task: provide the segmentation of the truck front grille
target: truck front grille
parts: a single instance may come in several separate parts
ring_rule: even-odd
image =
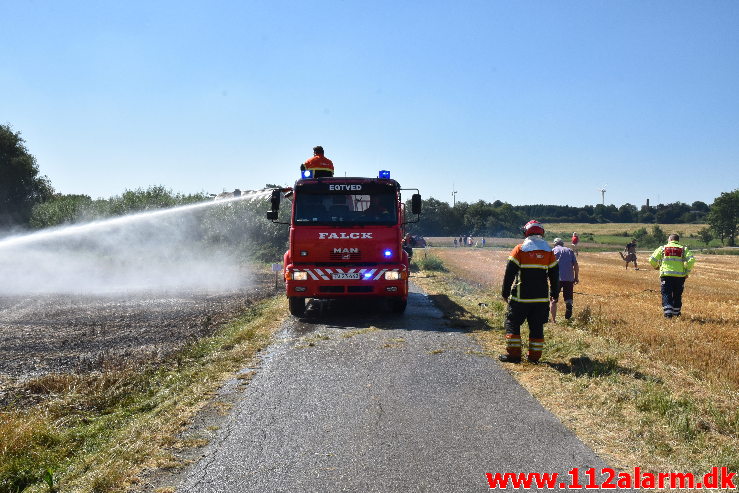
[[[356,262],[361,261],[361,253],[332,253],[328,254],[331,261],[347,262]]]
[[[327,285],[323,285],[318,287],[319,293],[370,293],[374,292],[374,287],[370,285],[359,285],[341,286]]]
[[[370,293],[374,290],[373,286],[363,286],[359,285],[361,286],[348,286],[346,290],[350,293]]]
[[[319,292],[326,293],[341,293],[345,292],[345,287],[343,286],[319,286]]]

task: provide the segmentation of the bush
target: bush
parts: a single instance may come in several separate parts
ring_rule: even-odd
[[[204,194],[186,194],[175,193],[161,186],[152,186],[146,189],[126,190],[123,194],[106,199],[92,200],[88,195],[65,195],[57,194],[50,199],[35,206],[31,212],[30,225],[35,228],[41,228],[57,226],[71,223],[82,222],[145,211],[190,204],[210,199]]]
[[[430,271],[443,272],[447,271],[442,260],[438,257],[432,254],[430,255],[425,254],[422,256],[414,257],[414,260],[420,269]]]
[[[661,229],[659,225],[654,225],[652,228],[652,232],[650,233],[643,227],[635,231],[632,236],[638,243],[640,247],[650,248],[665,244],[667,240],[667,234]]]
[[[32,210],[29,223],[31,227],[37,229],[56,226],[79,221],[86,211],[91,209],[92,201],[90,197],[86,195],[63,195],[57,194],[49,200],[34,206]]]
[[[658,245],[666,243],[668,236],[660,227],[659,225],[654,225],[652,229],[651,237],[654,242]]]
[[[713,239],[713,234],[711,229],[707,227],[704,227],[698,231],[698,236],[702,242],[706,245],[708,245]]]
[[[649,234],[645,227],[644,229],[644,227],[638,229],[632,234],[633,238],[640,242],[646,238]]]

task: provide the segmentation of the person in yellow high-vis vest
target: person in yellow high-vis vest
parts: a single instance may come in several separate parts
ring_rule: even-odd
[[[661,292],[664,317],[669,318],[681,316],[682,298],[685,280],[690,273],[695,263],[695,259],[691,251],[685,246],[679,243],[679,235],[671,234],[666,245],[658,247],[649,258],[649,263],[656,269],[660,269]]]

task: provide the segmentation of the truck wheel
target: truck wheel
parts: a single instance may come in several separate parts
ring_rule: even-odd
[[[407,299],[399,298],[392,298],[390,301],[390,306],[393,313],[403,314],[407,306]]]
[[[306,305],[305,298],[299,297],[289,297],[289,310],[292,315],[298,317],[303,316],[305,312]]]

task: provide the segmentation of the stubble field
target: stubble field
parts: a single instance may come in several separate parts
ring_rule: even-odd
[[[589,234],[598,235],[617,235],[627,231],[630,234],[639,229],[643,228],[651,231],[655,224],[651,223],[550,223],[546,225],[547,231],[558,232],[569,232],[569,236],[574,232],[578,232],[579,235]],[[679,233],[683,235],[691,235],[696,234],[701,229],[707,227],[707,224],[659,224],[660,228],[667,233]]]
[[[188,344],[212,334],[225,322],[235,318],[255,303],[273,294],[273,279],[270,273],[251,274],[251,286],[232,292],[190,292],[89,295],[73,294],[43,294],[31,296],[0,296],[0,410],[9,403],[21,403],[29,393],[28,382],[56,374],[85,374],[159,363]]]

